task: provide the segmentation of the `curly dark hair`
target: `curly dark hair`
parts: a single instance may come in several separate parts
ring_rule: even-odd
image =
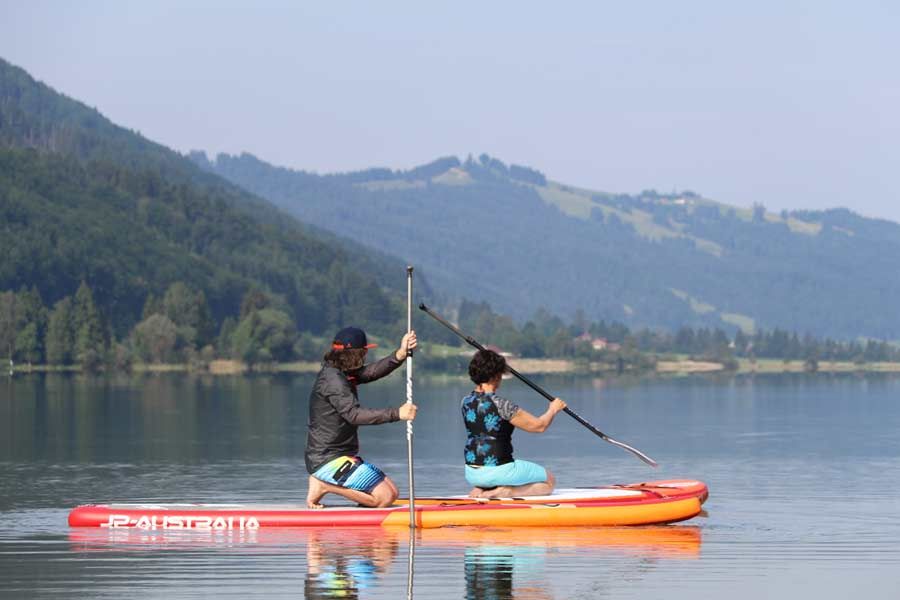
[[[325,354],[322,361],[328,366],[336,368],[346,373],[354,371],[362,367],[367,353],[367,349],[363,348],[358,349],[332,350]]]
[[[476,384],[486,383],[497,376],[506,372],[507,368],[507,363],[503,356],[492,350],[485,349],[477,351],[469,364],[468,371],[471,380]]]

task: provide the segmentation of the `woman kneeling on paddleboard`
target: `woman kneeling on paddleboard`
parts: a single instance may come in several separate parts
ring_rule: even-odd
[[[366,462],[359,455],[358,426],[379,424],[414,419],[417,407],[411,403],[405,403],[396,408],[370,409],[361,407],[357,395],[357,386],[385,377],[400,366],[417,344],[415,332],[411,331],[403,336],[399,349],[377,362],[363,366],[368,349],[377,345],[368,343],[364,331],[355,327],[346,327],[336,334],[330,351],[324,356],[323,363],[310,395],[308,431],[305,455],[306,468],[310,474],[307,507],[316,509],[324,506],[319,502],[326,493],[334,493],[367,507],[388,507],[398,496],[397,486],[378,467]]]
[[[555,482],[553,475],[543,467],[531,462],[513,459],[511,437],[515,428],[534,433],[543,432],[549,427],[557,413],[565,409],[567,403],[556,397],[544,414],[537,417],[497,394],[507,367],[504,357],[489,349],[477,351],[469,366],[469,376],[476,385],[475,390],[463,398],[461,406],[463,418],[468,434],[465,450],[465,475],[468,482],[474,486],[469,495],[473,497],[501,497],[543,495],[552,493]]]

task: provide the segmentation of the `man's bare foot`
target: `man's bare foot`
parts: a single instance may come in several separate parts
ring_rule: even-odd
[[[478,498],[481,497],[484,492],[485,491],[481,488],[476,486],[472,488],[468,494],[468,497]]]
[[[321,481],[310,475],[308,484],[307,507],[310,509],[320,509],[324,508],[324,505],[320,503],[321,498],[327,493],[327,489]]]

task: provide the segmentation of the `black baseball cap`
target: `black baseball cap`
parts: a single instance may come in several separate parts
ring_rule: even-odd
[[[332,345],[332,350],[341,350],[367,348],[372,348],[377,347],[377,344],[369,344],[365,333],[362,329],[355,327],[346,327],[339,331],[334,337]]]

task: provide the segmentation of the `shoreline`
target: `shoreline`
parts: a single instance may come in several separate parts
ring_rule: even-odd
[[[805,360],[760,359],[752,360],[744,358],[737,359],[737,369],[728,369],[725,364],[714,361],[683,359],[658,360],[654,367],[641,369],[628,367],[620,374],[610,363],[577,361],[572,359],[554,358],[531,359],[527,358],[511,358],[508,364],[524,375],[574,375],[625,374],[640,376],[710,374],[768,374],[791,373],[824,374],[847,373],[900,373],[900,362],[883,362],[857,363],[850,361],[819,361],[815,370],[809,370]],[[134,364],[129,371],[133,373],[189,373],[219,376],[224,375],[271,374],[287,373],[310,374],[318,372],[321,366],[319,361],[297,361],[286,363],[251,365],[235,360],[220,359],[212,361],[202,369],[186,363],[146,364]],[[38,365],[16,364],[11,374],[46,373],[80,373],[84,370],[76,365]],[[458,374],[441,370],[432,370],[419,367],[426,376],[455,376]],[[125,369],[102,370],[106,373],[129,372]],[[460,378],[466,373],[459,373]]]

